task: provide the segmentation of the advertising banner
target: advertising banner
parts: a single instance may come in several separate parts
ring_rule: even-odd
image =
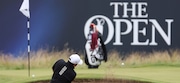
[[[167,50],[180,48],[180,40],[179,36],[180,26],[180,11],[177,9],[180,8],[179,1],[177,0],[77,0],[42,0],[44,1],[36,0],[30,0],[30,8],[31,14],[30,23],[31,40],[30,42],[32,50],[36,50],[47,46],[50,47],[54,47],[59,50],[63,49],[66,45],[70,48],[77,50],[85,50],[85,45],[89,31],[90,24],[93,23],[97,26],[98,31],[101,33],[103,41],[106,46],[107,50],[115,49],[121,52],[142,51]],[[1,40],[0,45],[1,45],[0,49],[8,52],[16,53],[22,51],[26,48],[27,42],[26,33],[27,35],[26,20],[27,20],[19,11],[20,6],[22,2],[21,0],[17,1],[13,1],[1,0],[0,3],[0,38]]]

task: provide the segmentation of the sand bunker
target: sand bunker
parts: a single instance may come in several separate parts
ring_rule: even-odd
[[[138,81],[134,80],[130,80],[118,79],[77,79],[72,82],[73,83],[152,83],[150,82]],[[30,82],[32,83],[50,83],[50,81],[48,80],[44,81]]]

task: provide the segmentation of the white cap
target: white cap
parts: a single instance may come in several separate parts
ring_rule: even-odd
[[[83,62],[79,55],[77,54],[72,54],[69,58],[69,62],[71,62],[73,64],[81,64],[79,65],[83,64]]]

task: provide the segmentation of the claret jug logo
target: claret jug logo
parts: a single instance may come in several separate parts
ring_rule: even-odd
[[[95,20],[98,31],[103,35],[107,35],[107,37],[104,41],[105,44],[109,44],[112,39],[113,41],[112,45],[123,45],[124,40],[123,42],[122,36],[125,36],[131,33],[132,35],[132,40],[128,40],[133,42],[130,43],[130,45],[142,45],[146,46],[151,45],[149,46],[154,46],[159,45],[157,44],[161,42],[158,42],[156,37],[157,35],[160,36],[163,41],[169,46],[171,45],[171,37],[172,23],[175,21],[172,19],[166,19],[162,22],[161,23],[163,23],[167,26],[162,26],[159,21],[155,19],[150,19],[149,20],[147,11],[148,3],[146,2],[110,2],[110,7],[113,7],[113,16],[112,14],[113,19],[109,19],[109,17],[102,15],[95,15],[89,18],[86,22],[84,28],[84,34],[86,39],[89,32],[90,23],[94,22]],[[103,33],[105,28],[104,26],[106,22],[108,33]],[[151,37],[143,38],[143,42],[141,38],[142,36],[146,37],[147,35],[147,31],[150,35],[151,33]],[[127,27],[122,27],[123,24],[127,25],[125,26]],[[126,30],[122,30],[122,28],[126,28]],[[122,14],[122,15],[120,14],[121,12]],[[119,9],[121,8],[122,10]],[[146,27],[149,26],[148,28]]]

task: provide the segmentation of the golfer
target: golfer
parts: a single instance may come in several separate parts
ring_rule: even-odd
[[[80,58],[78,54],[73,54],[68,58],[70,59],[66,62],[62,59],[59,60],[55,62],[55,63],[52,68],[53,72],[53,75],[50,83],[70,83],[74,80],[76,76],[76,71],[75,73],[74,68],[79,64],[81,65],[83,62],[81,58]]]

